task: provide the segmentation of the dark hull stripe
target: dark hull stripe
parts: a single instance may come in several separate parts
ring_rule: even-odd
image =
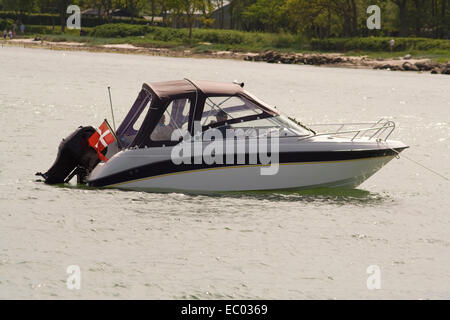
[[[100,187],[117,184],[129,181],[137,180],[162,175],[181,172],[185,172],[203,169],[229,167],[233,167],[237,165],[256,165],[250,162],[247,153],[245,163],[237,163],[236,158],[234,164],[184,164],[176,165],[170,160],[150,164],[133,168],[102,178],[88,182],[90,186]],[[339,151],[315,152],[287,152],[279,154],[279,164],[310,162],[326,162],[352,160],[372,158],[398,155],[391,149],[382,149],[380,150]],[[397,148],[395,151],[400,152],[406,148]],[[257,164],[262,164],[258,158]],[[193,158],[191,163],[194,163]]]

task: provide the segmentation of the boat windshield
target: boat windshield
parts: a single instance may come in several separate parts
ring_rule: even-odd
[[[309,129],[299,124],[295,121],[283,115],[270,115],[253,102],[241,96],[223,96],[219,97],[207,97],[202,116],[201,122],[203,126],[210,126],[220,130],[223,134],[228,129],[234,129],[241,134],[245,131],[245,136],[249,136],[274,135],[276,132],[280,137],[297,136],[307,136],[313,134]]]
[[[246,132],[246,136],[264,136],[277,135],[281,137],[293,137],[308,136],[312,133],[310,131],[298,125],[287,117],[283,115],[278,115],[280,116],[271,117],[249,121],[244,121],[237,123],[226,125],[219,127],[219,130],[225,128],[230,129],[234,129],[238,131],[237,129],[242,129]]]
[[[263,112],[259,107],[252,102],[242,97],[234,96],[222,96],[218,97],[208,97],[205,102],[201,122],[203,126],[211,125],[223,121],[232,119],[236,119],[254,115],[261,115]]]

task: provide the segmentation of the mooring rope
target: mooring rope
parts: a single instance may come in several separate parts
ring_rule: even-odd
[[[442,174],[418,162],[417,161],[410,158],[402,154],[401,157],[402,157],[422,167],[427,170],[444,179],[447,181],[449,181],[449,178],[448,178]],[[397,151],[391,148],[390,149],[396,153],[400,159],[400,152]]]

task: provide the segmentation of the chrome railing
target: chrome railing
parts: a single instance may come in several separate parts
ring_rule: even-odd
[[[358,138],[366,138],[369,140],[375,139],[378,141],[386,141],[395,129],[395,124],[393,121],[382,118],[376,122],[345,123],[312,124],[307,126],[314,130],[316,126],[317,127],[323,127],[327,126],[332,127],[338,127],[337,130],[330,131],[324,132],[320,132],[316,129],[317,134],[304,138],[306,139],[318,136],[334,136],[338,135],[341,136],[347,134],[349,138],[353,141]],[[346,129],[350,127],[357,127],[351,130]]]

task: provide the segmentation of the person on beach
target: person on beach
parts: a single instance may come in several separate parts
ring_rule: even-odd
[[[392,37],[391,40],[389,41],[390,49],[391,54],[393,52],[394,44],[395,46],[395,41]]]
[[[10,40],[13,38],[13,32],[10,30],[9,29],[8,36]]]
[[[6,40],[8,33],[6,29],[3,31],[3,38]]]

